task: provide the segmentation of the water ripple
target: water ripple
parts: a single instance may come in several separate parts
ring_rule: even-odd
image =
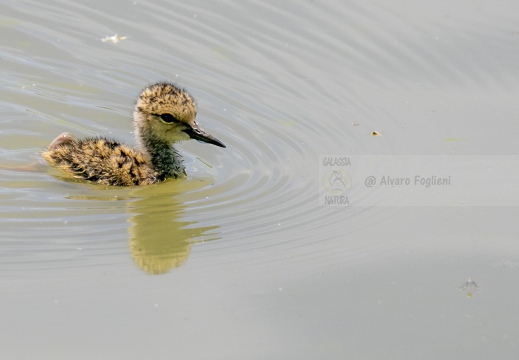
[[[255,0],[246,5],[227,1],[207,4],[203,9],[191,3],[147,2],[107,3],[103,10],[70,1],[43,2],[25,1],[26,7],[9,0],[1,5],[0,29],[6,42],[0,49],[0,60],[5,68],[1,159],[5,167],[16,167],[39,161],[38,152],[59,133],[70,130],[79,136],[101,134],[132,142],[130,117],[135,96],[144,85],[159,80],[170,79],[189,89],[199,101],[199,122],[228,146],[224,150],[192,142],[182,144],[190,176],[186,182],[171,181],[144,189],[111,189],[69,180],[55,171],[41,172],[0,169],[0,218],[6,254],[2,256],[4,268],[86,266],[104,263],[122,263],[130,257],[142,271],[161,274],[184,263],[195,247],[206,256],[218,256],[221,252],[283,247],[301,250],[302,257],[309,252],[304,247],[353,235],[366,225],[348,221],[366,209],[335,210],[318,206],[318,160],[320,155],[393,153],[421,149],[425,122],[414,122],[402,114],[409,101],[403,97],[430,91],[456,95],[467,83],[477,88],[508,88],[515,81],[513,52],[505,46],[515,44],[513,17],[504,10],[467,2],[468,22],[451,20],[442,6],[429,5],[428,12],[396,12],[385,3],[343,5],[309,2],[269,3]],[[504,56],[475,62],[482,49],[492,48]],[[100,40],[115,33],[128,38],[114,45]],[[415,101],[413,105],[429,115],[434,104]],[[474,27],[480,11],[489,11],[487,23]],[[403,134],[410,140],[406,142],[385,133]],[[375,139],[369,135],[375,129],[384,135]],[[425,18],[412,18],[416,13],[429,15]],[[392,215],[385,213],[377,219],[381,221]]]

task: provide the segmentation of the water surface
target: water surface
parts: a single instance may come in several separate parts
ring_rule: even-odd
[[[217,359],[389,359],[512,358],[518,351],[515,321],[517,292],[513,287],[519,262],[515,228],[516,206],[474,206],[318,206],[320,155],[449,155],[516,156],[518,72],[518,4],[504,0],[490,4],[468,1],[390,4],[383,1],[274,2],[268,1],[118,2],[79,4],[67,1],[44,3],[25,0],[0,4],[0,62],[3,66],[0,191],[0,284],[3,290],[2,355],[7,358],[32,359],[152,358]],[[145,85],[164,79],[186,86],[198,101],[198,122],[228,146],[224,149],[189,141],[180,145],[190,177],[144,188],[108,188],[71,180],[51,168],[33,172],[12,169],[41,161],[38,153],[64,130],[79,136],[106,135],[132,144],[131,112],[136,96]],[[517,195],[514,182],[498,178],[482,188]],[[480,287],[472,294],[459,288],[470,276]],[[115,34],[126,38],[116,43],[100,40]],[[464,195],[479,196],[470,186]],[[513,162],[509,174],[518,177]]]

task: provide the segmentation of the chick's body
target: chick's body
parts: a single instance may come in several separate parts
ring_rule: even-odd
[[[154,168],[145,154],[131,147],[103,137],[79,139],[73,138],[53,149],[49,149],[42,154],[45,160],[50,164],[77,178],[82,178],[103,185],[128,186],[139,185],[146,185],[165,180]],[[59,136],[71,136],[65,133]]]

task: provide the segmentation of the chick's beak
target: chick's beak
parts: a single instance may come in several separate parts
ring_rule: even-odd
[[[199,125],[196,125],[192,127],[188,127],[187,129],[183,130],[189,137],[198,141],[215,145],[221,147],[226,148],[226,146],[219,140],[215,137],[207,133],[202,129],[197,126]]]

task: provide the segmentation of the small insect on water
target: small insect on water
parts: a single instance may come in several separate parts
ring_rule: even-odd
[[[467,297],[467,298],[471,298],[474,293],[481,288],[481,287],[477,285],[473,278],[469,276],[465,282],[460,286],[458,288],[463,291],[464,291]]]

